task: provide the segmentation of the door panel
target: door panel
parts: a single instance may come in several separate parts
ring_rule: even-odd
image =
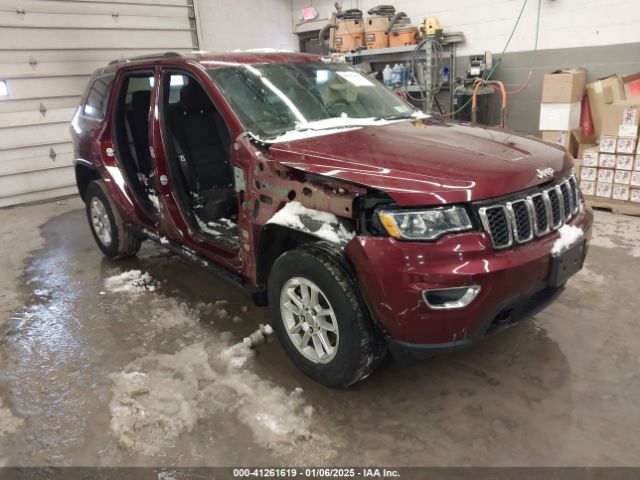
[[[228,186],[222,176],[217,175],[215,169],[217,155],[211,153],[211,136],[218,134],[207,127],[195,117],[206,117],[215,113],[219,115],[217,105],[208,98],[204,87],[194,72],[166,69],[162,74],[159,110],[160,116],[154,121],[153,142],[156,153],[159,183],[163,176],[168,181],[158,187],[167,214],[160,221],[161,234],[172,240],[184,244],[198,254],[232,271],[238,271],[240,266],[237,243],[224,241],[234,235],[219,237],[217,233],[229,234],[232,228],[237,240],[237,227],[233,227],[226,221],[217,221],[217,225],[208,225],[204,216],[195,212],[199,210],[193,194],[200,194],[226,186],[230,196],[230,204],[237,214],[238,199],[233,189],[232,169],[230,164]],[[204,97],[189,101],[183,89],[197,87],[201,89]],[[196,184],[190,176],[178,156],[190,163],[199,159],[198,167],[191,170],[195,174]],[[229,139],[221,150],[229,163],[233,162],[233,150]],[[184,125],[178,129],[178,122],[187,122],[190,138],[184,138]],[[228,128],[221,117],[219,127]],[[202,161],[211,158],[213,162]],[[229,230],[223,231],[228,226]]]

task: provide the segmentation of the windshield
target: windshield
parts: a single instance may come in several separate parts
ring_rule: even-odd
[[[251,133],[263,139],[272,139],[291,131],[343,128],[371,125],[384,120],[396,120],[416,114],[416,110],[382,85],[344,64],[298,63],[283,63],[281,64],[241,65],[210,70],[210,74],[234,109],[240,120]]]

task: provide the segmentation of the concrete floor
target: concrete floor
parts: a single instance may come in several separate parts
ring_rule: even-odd
[[[253,307],[244,293],[153,245],[145,245],[137,258],[117,263],[104,259],[92,240],[79,199],[0,211],[0,465],[25,466],[58,465],[368,465],[592,465],[636,465],[640,456],[640,315],[640,219],[598,212],[595,234],[585,269],[573,279],[558,301],[535,318],[464,351],[442,356],[406,369],[390,362],[368,380],[345,391],[328,390],[309,381],[293,367],[274,338],[255,345],[252,352],[237,344],[268,320],[266,309]],[[103,280],[132,268],[146,271],[159,282],[156,290],[137,294],[109,292]],[[230,352],[247,356],[246,364],[227,362]]]

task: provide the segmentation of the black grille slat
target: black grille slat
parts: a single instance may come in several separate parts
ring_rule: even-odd
[[[579,190],[578,186],[577,181],[574,176],[569,179],[569,184],[571,188],[573,199],[573,204],[574,208],[572,214],[574,214],[577,212],[579,205]]]
[[[580,194],[576,178],[572,176],[561,182],[555,183],[529,196],[522,194],[507,198],[489,206],[480,206],[478,212],[482,221],[484,228],[490,235],[494,248],[503,249],[511,246],[515,243],[522,244],[559,228],[574,217],[579,209]]]
[[[547,231],[549,226],[548,224],[547,211],[543,197],[541,194],[540,194],[533,197],[532,200],[534,206],[537,229],[539,234]]]
[[[567,220],[571,217],[571,213],[573,209],[572,206],[571,193],[569,190],[567,183],[561,183],[560,187],[562,194],[564,210],[565,220]]]
[[[553,228],[557,228],[561,225],[562,221],[560,200],[557,191],[554,189],[552,189],[548,191],[549,198],[551,207],[552,225]]]
[[[486,213],[489,229],[492,237],[493,243],[496,248],[502,248],[510,245],[511,241],[507,215],[505,209],[501,207],[488,209]]]
[[[527,241],[532,235],[532,227],[529,215],[529,211],[525,200],[512,203],[512,208],[519,241]]]

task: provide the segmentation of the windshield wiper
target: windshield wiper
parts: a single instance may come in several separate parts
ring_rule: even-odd
[[[379,116],[374,118],[375,121],[386,120],[396,120],[409,119],[414,118],[414,114],[395,114],[397,115]]]

